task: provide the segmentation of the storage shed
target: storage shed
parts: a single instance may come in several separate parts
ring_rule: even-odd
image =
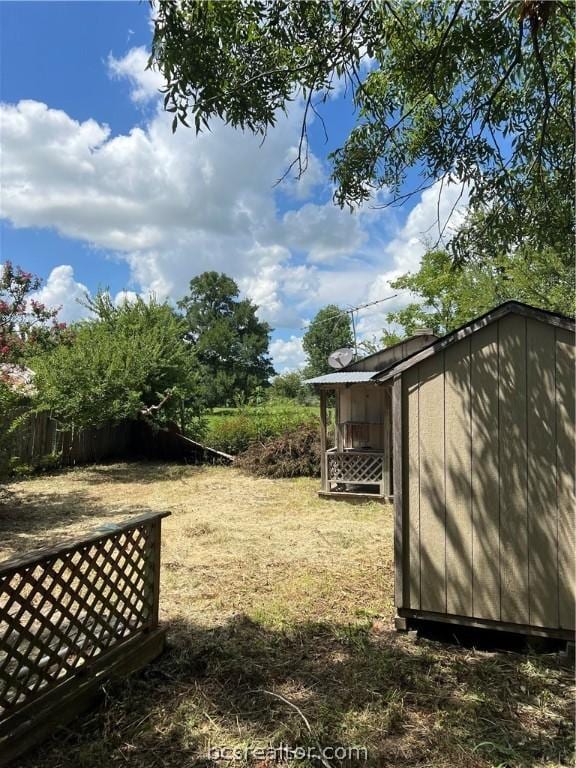
[[[396,602],[399,626],[416,618],[566,638],[574,636],[575,560],[575,342],[573,319],[509,301],[385,370],[379,382],[392,384]]]

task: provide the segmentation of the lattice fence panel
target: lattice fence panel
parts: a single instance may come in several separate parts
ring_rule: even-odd
[[[330,482],[365,483],[379,483],[382,481],[383,463],[383,456],[379,454],[353,453],[336,454],[328,455],[328,477]]]
[[[116,532],[79,541],[74,545],[53,550],[35,560],[0,568],[0,719],[16,711],[79,672],[89,662],[149,626],[155,619],[155,537],[157,529],[153,521],[121,528]]]

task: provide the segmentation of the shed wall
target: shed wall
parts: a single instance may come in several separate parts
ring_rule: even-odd
[[[511,313],[402,373],[402,464],[403,594],[400,608],[545,628],[574,629],[574,561],[575,537],[574,446],[575,356],[574,333],[533,319]]]

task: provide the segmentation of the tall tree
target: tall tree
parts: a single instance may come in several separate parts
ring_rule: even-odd
[[[403,335],[411,335],[416,328],[431,327],[436,334],[444,334],[505,301],[512,299],[573,316],[576,309],[574,268],[551,248],[535,251],[525,245],[523,248],[503,256],[485,256],[481,263],[473,261],[456,268],[446,251],[431,251],[426,253],[417,272],[404,275],[391,284],[393,288],[410,292],[414,300],[402,309],[387,315],[387,320],[401,327]]]
[[[505,250],[528,241],[532,246],[571,249],[573,240],[574,116],[575,80],[573,7],[562,0],[521,0],[493,2],[482,0],[332,0],[314,3],[289,0],[245,0],[211,3],[188,0],[158,0],[150,65],[160,70],[165,78],[165,108],[174,114],[173,128],[190,120],[198,132],[215,120],[264,134],[297,95],[304,103],[300,148],[296,162],[299,174],[307,167],[307,125],[335,84],[344,81],[356,105],[357,122],[343,146],[332,154],[336,202],[353,206],[367,200],[397,203],[439,181],[440,190],[453,181],[469,194],[471,212],[482,214],[481,225],[497,233]],[[468,256],[470,230],[477,240],[479,219],[472,215],[469,225],[450,242],[454,253],[461,259]],[[410,178],[419,177],[414,187],[406,182],[411,168]]]
[[[248,299],[238,299],[239,289],[234,280],[225,274],[209,271],[201,274],[190,281],[190,291],[178,304],[185,314],[189,340],[194,346],[195,354],[204,372],[206,405],[214,406],[232,403],[238,398],[247,399],[260,387],[266,387],[274,371],[268,352],[271,329],[267,323],[259,320],[257,316],[258,307]]]
[[[339,348],[352,346],[354,341],[352,331],[350,314],[344,311],[334,304],[329,304],[320,310],[311,322],[303,338],[302,344],[307,358],[307,365],[304,373],[310,377],[321,375],[332,370],[327,361],[330,354]]]
[[[60,308],[50,308],[33,298],[33,294],[41,287],[42,282],[39,277],[7,261],[0,268],[0,363],[13,363],[21,361],[26,354],[53,344],[66,329],[65,323],[58,323],[56,319]]]

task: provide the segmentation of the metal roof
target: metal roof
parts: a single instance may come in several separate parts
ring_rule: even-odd
[[[342,384],[368,382],[381,372],[377,371],[339,371],[306,380],[304,383],[311,384]]]

